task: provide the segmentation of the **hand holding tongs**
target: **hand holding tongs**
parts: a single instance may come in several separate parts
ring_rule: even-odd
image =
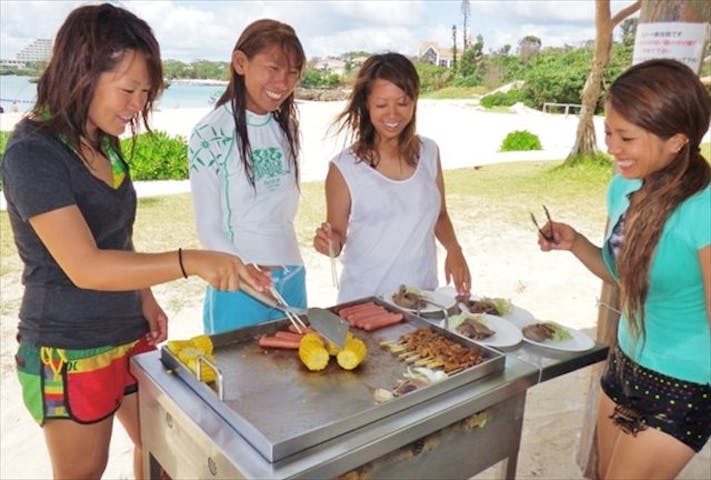
[[[545,233],[541,228],[538,223],[533,213],[530,211],[530,217],[533,223],[542,237],[549,242],[556,243],[554,237],[552,228],[553,222],[546,206],[542,205],[544,212],[551,227],[551,233],[549,234]]]
[[[306,333],[307,328],[308,328],[298,315],[308,312],[306,309],[299,308],[288,305],[276,288],[272,286],[269,291],[273,298],[272,300],[266,295],[256,291],[246,284],[242,284],[240,288],[258,300],[268,305],[278,309],[284,312],[298,333]],[[254,264],[253,265],[259,272],[261,269],[258,265]]]

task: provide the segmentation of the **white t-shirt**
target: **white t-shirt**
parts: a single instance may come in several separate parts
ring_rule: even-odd
[[[339,303],[369,296],[389,294],[397,290],[401,284],[427,289],[434,289],[437,285],[437,266],[434,228],[440,211],[441,204],[440,193],[436,183],[438,159],[438,147],[434,141],[420,136],[421,144],[420,157],[415,171],[411,177],[405,180],[394,180],[384,176],[366,163],[358,161],[350,149],[344,150],[331,161],[340,171],[349,189],[351,200],[351,209],[348,223],[347,238],[342,258],[343,267],[338,298]]]
[[[227,103],[212,111],[197,124],[191,135],[189,147],[189,172],[198,236],[204,248],[236,254],[244,261],[265,265],[303,265],[293,224],[298,206],[299,192],[293,169],[288,142],[272,114],[260,115],[247,112],[247,129],[254,160],[253,166],[256,189],[250,185],[242,164],[240,147],[237,142],[231,105]]]

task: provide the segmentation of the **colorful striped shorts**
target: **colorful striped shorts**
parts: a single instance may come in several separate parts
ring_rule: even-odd
[[[129,370],[129,361],[132,356],[156,349],[143,338],[133,342],[118,346],[109,346],[78,350],[64,349],[34,345],[21,341],[15,358],[18,376],[23,392],[23,398],[25,405],[35,420],[41,425],[48,419],[70,419],[83,424],[96,423],[115,413],[119,407],[124,396],[137,391],[137,382]]]
[[[629,357],[618,346],[609,354],[608,367],[601,379],[601,386],[606,395],[617,404],[611,419],[625,432],[634,434],[649,427],[662,431],[675,438],[697,452],[701,450],[711,435],[711,386],[678,379],[643,367]]]

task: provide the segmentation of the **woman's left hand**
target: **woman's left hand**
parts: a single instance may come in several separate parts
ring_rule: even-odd
[[[167,323],[168,319],[166,314],[157,302],[150,289],[141,290],[142,314],[149,326],[149,332],[145,335],[149,344],[156,346],[167,339],[168,333]]]
[[[457,246],[447,251],[444,268],[445,270],[445,280],[448,285],[452,279],[454,281],[454,285],[458,295],[466,296],[470,294],[471,284],[471,278],[468,266],[463,254],[461,248]]]

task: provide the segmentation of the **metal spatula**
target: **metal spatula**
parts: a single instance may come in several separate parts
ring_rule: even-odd
[[[349,324],[335,314],[325,309],[319,308],[310,308],[306,309],[290,306],[284,302],[270,297],[253,289],[249,284],[242,283],[240,287],[242,291],[269,306],[292,314],[301,315],[305,315],[309,323],[317,332],[339,348],[344,348],[347,333],[349,328]]]
[[[311,326],[319,333],[339,348],[343,348],[345,345],[347,334],[349,330],[349,324],[340,317],[327,309],[319,308],[309,308],[307,314],[307,318]]]

